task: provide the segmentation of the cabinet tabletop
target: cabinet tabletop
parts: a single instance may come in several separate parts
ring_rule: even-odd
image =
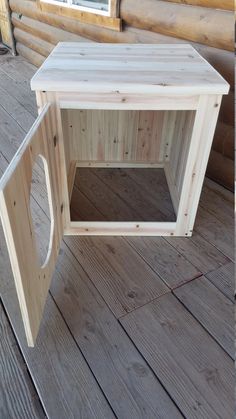
[[[211,94],[227,94],[230,86],[217,71],[189,44],[106,44],[61,42],[54,49],[50,55],[32,78],[31,83],[31,90],[67,92],[92,92],[109,93],[114,92],[138,94],[182,95]]]

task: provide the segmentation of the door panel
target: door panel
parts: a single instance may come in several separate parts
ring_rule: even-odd
[[[57,139],[57,134],[53,129],[52,119],[53,105],[46,104],[43,109],[0,181],[0,212],[9,253],[14,277],[27,339],[28,346],[34,346],[41,320],[50,282],[55,266],[64,230],[62,213],[63,209],[62,195],[60,177],[60,158]],[[30,195],[33,166],[38,156],[42,158],[44,166],[49,204],[51,223],[51,228],[48,252],[44,265],[40,266],[37,250],[37,246],[30,207]]]

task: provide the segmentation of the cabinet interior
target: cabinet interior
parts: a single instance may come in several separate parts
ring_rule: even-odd
[[[65,155],[69,191],[71,202],[71,221],[87,220],[126,221],[136,221],[140,219],[147,221],[175,221],[182,187],[189,147],[195,116],[195,111],[189,110],[165,110],[161,111],[151,110],[112,110],[78,109],[61,109]],[[129,208],[136,210],[131,211],[125,210],[125,205]],[[148,210],[153,204],[153,211]],[[110,206],[111,214],[107,213]],[[85,210],[79,210],[83,205]],[[95,208],[94,214],[91,207]]]

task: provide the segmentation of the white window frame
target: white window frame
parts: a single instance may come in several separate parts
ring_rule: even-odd
[[[111,15],[111,2],[114,0],[109,0],[108,3],[108,10],[101,10],[102,6],[102,4],[97,1],[97,4],[100,8],[96,9],[95,7],[89,7],[88,6],[76,5],[72,4],[72,0],[65,0],[67,1],[66,3],[55,0],[40,0],[41,2],[48,3],[59,6],[73,9],[82,11],[110,17]],[[84,0],[80,0],[81,2],[86,4],[89,0],[88,1]],[[96,3],[92,2],[94,6],[96,5]]]

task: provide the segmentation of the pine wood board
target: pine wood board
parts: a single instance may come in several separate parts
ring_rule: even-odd
[[[233,302],[235,302],[235,296],[234,298],[235,292],[235,264],[232,262],[230,262],[221,267],[206,274],[206,276],[221,292]]]
[[[123,317],[120,321],[126,331],[153,370],[158,376],[162,384],[171,395],[186,418],[231,418],[234,410],[234,378],[233,361],[215,341],[172,294],[168,294]]]
[[[30,377],[14,336],[8,320],[1,304],[0,305],[0,377],[1,383],[0,404],[1,418],[8,418],[31,419],[41,419],[45,418],[45,415]]]
[[[226,94],[229,89],[229,85],[197,52],[191,45],[161,45],[107,44],[79,43],[63,42],[58,44],[31,81],[32,90],[46,91],[87,92],[93,93],[98,92],[108,93],[115,90],[124,93],[137,93],[169,95],[219,94]]]
[[[177,297],[191,313],[215,339],[230,356],[234,359],[235,354],[234,341],[234,304],[219,291],[207,278],[203,276],[191,282],[174,290],[174,293]]]

